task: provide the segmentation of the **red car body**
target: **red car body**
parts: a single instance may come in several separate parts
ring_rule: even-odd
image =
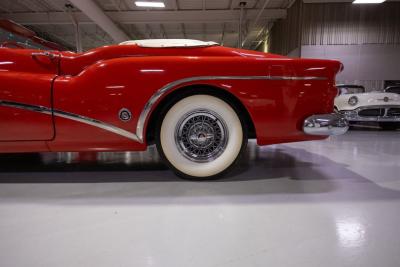
[[[256,138],[259,145],[263,145],[325,138],[327,135],[311,135],[304,132],[303,125],[306,118],[315,114],[328,114],[333,112],[333,102],[336,95],[335,76],[342,68],[339,61],[307,59],[294,59],[266,53],[217,46],[168,48],[153,48],[133,45],[104,46],[84,53],[60,52],[46,52],[37,50],[0,48],[0,152],[88,151],[136,151],[145,150],[150,141],[152,125],[157,118],[157,110],[171,94],[202,88],[223,92],[240,103],[254,129],[252,136]],[[120,115],[122,109],[130,110],[131,117],[127,120],[121,120]]]

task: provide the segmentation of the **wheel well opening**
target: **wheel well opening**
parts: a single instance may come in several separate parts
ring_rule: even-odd
[[[180,100],[188,96],[199,94],[206,94],[218,97],[224,100],[234,108],[238,115],[243,121],[248,131],[248,138],[256,138],[256,133],[254,125],[249,113],[245,107],[238,98],[229,92],[222,89],[218,87],[207,85],[203,85],[192,85],[183,87],[176,90],[164,97],[151,114],[146,129],[146,138],[147,144],[153,144],[155,139],[155,129],[156,129],[158,120],[168,111],[170,107]]]

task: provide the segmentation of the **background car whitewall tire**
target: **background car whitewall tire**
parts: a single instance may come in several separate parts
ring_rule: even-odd
[[[156,142],[157,148],[161,156],[174,171],[181,177],[191,179],[208,179],[218,177],[225,172],[237,161],[247,144],[247,129],[234,107],[217,97],[210,95],[201,94],[197,95],[191,95],[179,100],[163,113],[156,134]]]

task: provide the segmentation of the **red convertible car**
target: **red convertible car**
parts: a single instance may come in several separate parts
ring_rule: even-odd
[[[347,122],[341,115],[333,113],[333,102],[336,95],[335,76],[343,68],[339,61],[308,59],[294,59],[266,53],[223,47],[215,43],[190,40],[139,40],[94,49],[84,53],[63,52],[22,49],[0,48],[0,153],[66,151],[142,151],[155,142],[161,156],[177,174],[189,178],[211,178],[224,172],[233,165],[245,148],[248,138],[256,138],[259,145],[322,139],[328,136],[345,133],[348,128]]]

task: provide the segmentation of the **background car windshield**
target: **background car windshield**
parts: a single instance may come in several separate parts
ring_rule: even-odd
[[[361,86],[358,87],[354,86],[336,86],[339,88],[340,92],[340,94],[350,94],[363,93],[365,92],[365,88]]]
[[[400,86],[395,86],[397,87],[388,87],[386,90],[385,88],[385,92],[394,93],[400,94]]]

